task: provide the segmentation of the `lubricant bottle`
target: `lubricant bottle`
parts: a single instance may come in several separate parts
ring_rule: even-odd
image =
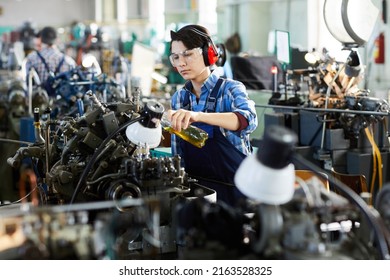
[[[176,135],[186,141],[199,148],[202,148],[205,144],[205,143],[208,138],[208,133],[202,129],[192,125],[189,125],[186,129],[182,129],[181,131],[174,130],[171,125],[171,123],[168,119],[166,113],[164,113],[161,120],[160,120],[162,128],[172,134],[172,133]]]

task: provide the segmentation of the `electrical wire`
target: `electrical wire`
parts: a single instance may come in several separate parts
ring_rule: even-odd
[[[372,153],[373,163],[371,180],[370,187],[370,195],[371,193],[370,202],[370,206],[372,203],[372,197],[374,193],[374,187],[376,178],[377,170],[377,166],[376,153],[374,145],[372,142],[372,132],[368,129],[370,128],[366,127],[365,130],[366,135],[372,147]]]
[[[382,165],[382,159],[380,151],[373,137],[372,133],[368,127],[366,127],[365,130],[366,135],[369,141],[372,146],[373,152],[373,169],[371,182],[370,189],[371,196],[370,199],[370,205],[372,205],[372,201],[374,193],[374,189],[376,178],[377,173],[378,175],[378,181],[379,191],[382,187],[382,179],[383,181],[382,170],[383,166]]]
[[[36,186],[31,190],[30,191],[30,192],[24,195],[24,196],[17,200],[9,203],[0,204],[0,207],[3,207],[15,204],[18,204],[24,201],[34,192],[38,189],[38,186]]]
[[[13,202],[12,204],[16,204],[22,202],[23,202],[38,189],[38,186],[36,186],[31,190],[30,191],[30,192],[25,195],[18,200]]]
[[[1,138],[0,137],[0,142],[4,142],[12,144],[27,144],[25,145],[35,144],[32,142],[24,141],[11,139]]]
[[[373,137],[372,132],[371,134],[371,138],[374,148],[377,162],[378,176],[378,182],[379,190],[383,189],[382,188],[383,182],[383,166],[381,153],[376,143],[374,138]]]
[[[38,200],[37,193],[35,192],[37,184],[37,179],[35,174],[31,169],[27,169],[22,171],[20,176],[19,183],[19,191],[22,198],[22,202],[26,202],[26,198],[29,196],[25,194],[27,180],[29,181],[30,187],[35,186],[33,190],[33,191],[28,192],[30,193],[32,197],[31,201],[34,206],[38,205]]]

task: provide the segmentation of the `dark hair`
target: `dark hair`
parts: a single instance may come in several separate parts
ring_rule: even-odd
[[[199,25],[186,25],[176,32],[171,30],[170,35],[171,33],[171,41],[170,50],[172,45],[172,41],[182,41],[185,46],[189,49],[193,49],[194,48],[207,46],[209,42],[206,36],[210,36],[210,34],[208,30],[204,27]]]
[[[52,27],[44,27],[39,33],[39,35],[41,39],[42,42],[48,45],[53,45],[55,41],[57,38],[57,34],[56,30]]]

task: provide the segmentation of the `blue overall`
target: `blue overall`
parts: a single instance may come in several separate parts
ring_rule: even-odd
[[[193,123],[191,124],[204,130],[209,134],[204,147],[198,148],[183,140],[180,140],[180,145],[185,166],[186,171],[190,177],[198,180],[199,184],[214,189],[217,193],[217,199],[223,201],[232,206],[236,205],[239,199],[245,196],[234,186],[234,176],[236,171],[246,155],[235,148],[233,144],[228,141],[217,126],[213,126],[203,123]],[[220,78],[214,87],[207,100],[205,112],[215,112],[217,96],[224,79]],[[189,95],[185,95],[184,108],[190,109]]]

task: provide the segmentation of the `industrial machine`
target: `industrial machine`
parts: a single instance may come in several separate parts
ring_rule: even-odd
[[[161,142],[161,128],[156,120],[160,120],[165,107],[153,100],[143,105],[135,96],[134,101],[102,103],[91,90],[87,94],[92,104],[84,115],[57,120],[40,114],[39,110],[34,110],[35,143],[20,147],[14,156],[8,158],[8,165],[21,170],[19,189],[21,199],[16,204],[2,205],[5,215],[13,216],[17,220],[4,221],[6,227],[24,228],[29,216],[42,226],[41,230],[45,231],[58,222],[58,209],[65,211],[59,216],[80,215],[74,209],[78,209],[90,218],[80,224],[73,220],[68,228],[65,220],[63,227],[54,229],[60,236],[66,228],[87,232],[86,240],[92,239],[91,232],[97,233],[93,223],[101,222],[99,216],[107,216],[103,223],[111,223],[116,236],[124,244],[116,248],[106,248],[113,251],[111,258],[150,258],[176,252],[174,211],[177,202],[195,197],[195,190],[202,189],[206,197],[215,198],[215,193],[203,187],[187,176],[181,164],[180,157],[152,157],[149,151]],[[54,252],[47,252],[41,256],[47,258],[67,257]],[[160,238],[151,240],[146,232],[150,226]],[[106,257],[89,251],[86,258],[101,258]],[[30,211],[24,212],[23,205],[31,205]],[[71,240],[63,240],[57,242],[74,242]],[[12,236],[17,233],[12,232],[7,234]],[[12,212],[4,210],[11,207]],[[28,257],[21,254],[18,258]],[[135,124],[135,133],[131,132]],[[89,211],[90,205],[96,205]],[[114,238],[110,235],[102,238]],[[78,255],[69,255],[70,259]],[[40,220],[47,215],[48,219]],[[108,208],[106,203],[112,203]]]
[[[51,100],[40,88],[29,94],[33,120],[34,136],[31,142],[25,141],[7,161],[9,166],[21,173],[18,183],[19,201],[0,204],[0,259],[318,259],[333,259],[386,260],[390,258],[389,186],[382,186],[388,179],[389,150],[387,120],[389,109],[387,101],[371,97],[369,90],[358,88],[362,69],[356,47],[365,42],[369,30],[363,34],[353,31],[351,40],[340,38],[350,52],[346,61],[337,61],[325,52],[309,69],[294,69],[286,72],[286,81],[277,87],[267,106],[274,109],[274,113],[266,115],[265,136],[256,153],[246,158],[236,174],[236,184],[247,197],[236,209],[216,200],[216,193],[200,185],[186,174],[178,156],[154,157],[150,152],[160,144],[162,130],[159,124],[164,108],[162,104],[153,100],[142,103],[140,86],[132,84],[131,94],[127,97],[122,87],[106,77],[83,72],[78,68],[55,77],[54,84],[60,99]],[[300,167],[310,169],[319,176],[331,168],[356,173],[366,173],[372,186],[370,195],[375,198],[371,206],[359,195],[331,176],[325,177],[333,188],[326,189],[321,181],[315,178],[305,181],[295,177],[293,170]],[[20,99],[27,97],[14,90],[10,97],[16,117],[25,112]],[[348,15],[348,4],[356,1],[344,1],[343,15]],[[371,169],[371,160],[379,167],[374,173]],[[335,9],[325,9],[328,16]]]
[[[307,69],[290,69],[285,72],[285,82],[281,83],[270,99],[267,106],[274,109],[273,113],[265,114],[265,126],[277,124],[291,128],[299,137],[299,152],[322,168],[348,174],[363,174],[367,179],[370,194],[373,200],[384,184],[390,180],[389,167],[389,105],[386,99],[378,98],[367,88],[362,87],[366,72],[358,51],[359,47],[363,47],[369,39],[374,28],[379,11],[370,1],[364,0],[355,2],[329,0],[324,2],[324,16],[325,22],[331,34],[342,43],[342,48],[346,58],[342,60],[334,58],[324,47],[322,52],[308,52],[305,57],[310,65]],[[335,14],[334,10],[341,10]]]
[[[326,189],[322,181],[315,177],[304,181],[294,177],[294,165],[300,164],[320,175],[323,170],[295,152],[298,137],[292,130],[279,126],[272,126],[267,128],[260,151],[246,158],[240,166],[235,177],[236,186],[249,198],[244,207],[233,208],[221,202],[211,203],[203,199],[183,203],[178,211],[178,243],[181,247],[181,258],[186,259],[307,259],[313,260],[350,259],[370,260],[375,259],[389,259],[390,231],[388,225],[388,186],[378,202],[380,213],[385,214],[383,219],[375,208],[371,208],[361,197],[335,178],[326,177],[343,196]],[[268,157],[278,151],[279,157]]]

